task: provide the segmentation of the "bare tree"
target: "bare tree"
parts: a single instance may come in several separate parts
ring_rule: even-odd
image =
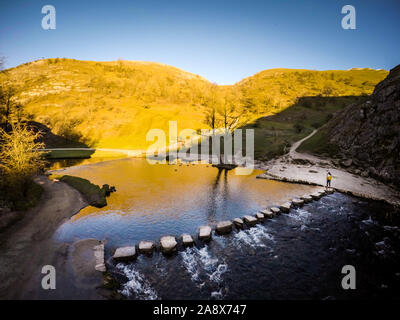
[[[219,102],[218,91],[218,87],[216,84],[212,84],[205,100],[206,113],[204,122],[212,129],[212,135],[216,134],[215,133],[215,130],[217,126],[217,107]]]
[[[11,87],[6,88],[2,87],[0,87],[0,107],[1,107],[0,111],[3,116],[5,119],[5,130],[7,131],[8,128],[10,123],[12,113],[15,107],[18,106],[18,110],[23,108],[17,104],[15,100],[16,95],[16,91],[15,88]]]

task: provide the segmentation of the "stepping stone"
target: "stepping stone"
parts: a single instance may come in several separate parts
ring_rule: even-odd
[[[330,188],[325,190],[326,194],[330,194],[334,193],[334,189]]]
[[[314,193],[312,194],[311,195],[312,199],[317,200],[321,198],[321,195],[318,193]]]
[[[281,205],[280,206],[280,210],[285,213],[288,213],[289,212],[291,207],[291,203],[289,202],[287,202]]]
[[[106,270],[105,262],[104,257],[104,245],[103,243],[93,247],[95,260],[95,270],[102,272],[105,272]]]
[[[243,224],[244,224],[243,220],[239,218],[235,218],[233,221],[233,222],[237,228],[243,228]]]
[[[271,207],[270,209],[275,215],[280,213],[280,209],[277,207]]]
[[[192,246],[194,243],[194,241],[191,235],[187,234],[183,234],[182,237],[182,242],[184,246]]]
[[[307,195],[303,196],[300,198],[306,203],[308,203],[312,201],[313,199],[311,196]]]
[[[270,210],[261,210],[260,212],[263,214],[265,218],[269,218],[269,219],[274,217],[276,215]]]
[[[173,252],[176,251],[177,243],[175,237],[171,236],[162,236],[160,240],[160,244],[161,250],[164,254],[168,254]]]
[[[243,219],[248,226],[254,226],[258,222],[257,218],[256,218],[252,216],[247,215],[243,217]]]
[[[199,228],[199,232],[198,236],[199,240],[209,241],[211,238],[211,232],[212,230],[210,226],[202,226]]]
[[[293,199],[292,202],[293,205],[300,207],[304,204],[304,200],[298,199]]]
[[[131,246],[133,247],[125,247],[117,248],[113,256],[113,259],[117,261],[125,261],[133,259],[136,257],[136,250],[135,246]]]
[[[140,241],[139,244],[139,252],[145,254],[152,254],[153,251],[155,247],[155,244],[151,241]]]
[[[258,221],[263,222],[264,220],[264,214],[260,213],[256,213],[255,216],[256,217]]]
[[[219,234],[227,234],[231,232],[232,230],[233,225],[231,221],[220,221],[222,222],[218,222],[216,226],[216,232]]]

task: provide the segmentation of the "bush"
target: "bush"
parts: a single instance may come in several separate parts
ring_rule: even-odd
[[[320,127],[321,125],[321,123],[317,122],[315,122],[311,124],[312,127],[316,129]]]
[[[0,167],[1,183],[0,188],[2,191],[2,196],[14,204],[19,203],[28,197],[29,192],[32,188],[31,176],[43,169],[45,163],[40,153],[34,150],[45,147],[43,144],[36,141],[41,134],[35,133],[23,125],[18,124],[13,126],[12,130],[9,134],[0,128]],[[42,194],[36,190],[34,194]]]

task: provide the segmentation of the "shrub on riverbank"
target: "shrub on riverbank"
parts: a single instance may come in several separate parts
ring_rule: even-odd
[[[0,192],[2,200],[8,204],[12,210],[24,210],[37,204],[40,199],[42,192],[42,188],[32,181],[32,176],[42,170],[44,162],[40,154],[34,150],[43,147],[43,144],[36,141],[40,133],[35,133],[23,125],[16,124],[9,133],[1,129],[0,130]]]

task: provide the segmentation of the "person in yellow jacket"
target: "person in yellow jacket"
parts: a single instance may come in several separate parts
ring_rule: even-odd
[[[328,171],[327,176],[327,182],[326,187],[331,187],[331,183],[332,177],[331,173]]]

